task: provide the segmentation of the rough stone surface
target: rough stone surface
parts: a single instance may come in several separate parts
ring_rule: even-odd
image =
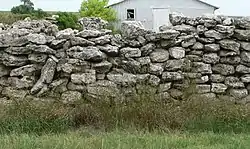
[[[222,40],[219,42],[221,47],[224,49],[234,51],[236,52],[239,51],[240,47],[240,43],[237,42],[233,40],[225,39],[223,40]]]
[[[248,90],[246,89],[230,89],[229,91],[229,95],[230,95],[236,99],[240,99],[244,98],[248,96]]]
[[[177,59],[181,59],[185,57],[185,49],[181,47],[172,47],[174,48],[170,48],[169,51],[171,57]]]
[[[231,75],[235,73],[235,69],[234,66],[230,65],[222,64],[218,64],[213,67],[212,68],[213,72],[221,74],[227,76],[227,75]]]
[[[150,58],[152,62],[160,63],[165,62],[169,59],[169,52],[163,49],[158,49],[156,50],[152,53],[150,54]]]
[[[71,79],[72,83],[78,84],[82,84],[82,85],[86,84],[90,84],[96,82],[96,71],[92,70],[90,70],[85,73],[79,74],[81,73],[77,74],[73,74],[71,75]]]
[[[143,27],[142,23],[134,21],[125,21],[121,26],[121,34],[113,34],[111,30],[104,29],[108,23],[98,18],[86,18],[79,20],[80,24],[84,26],[82,31],[67,29],[59,31],[57,26],[48,21],[26,19],[7,26],[0,24],[0,91],[0,97],[4,99],[21,99],[26,98],[38,100],[47,99],[58,98],[65,103],[73,103],[83,97],[93,99],[104,100],[103,95],[108,94],[115,102],[119,102],[133,99],[132,97],[142,93],[139,88],[145,84],[151,87],[142,90],[153,95],[160,101],[166,101],[170,99],[184,99],[184,90],[190,88],[191,83],[196,83],[197,98],[215,98],[219,96],[224,95],[231,99],[236,98],[239,103],[244,99],[244,104],[249,97],[250,85],[250,20],[247,18],[233,18],[221,16],[209,15],[193,18],[174,13],[170,15],[170,20],[173,26],[168,26],[164,25],[160,27],[160,32],[154,32]]]
[[[212,83],[212,86],[211,91],[214,93],[225,93],[228,87],[224,84],[220,83]]]
[[[61,96],[61,101],[62,99],[63,103],[73,103],[77,101],[80,101],[82,98],[82,94],[80,92],[74,91],[66,91],[68,92],[64,92]]]
[[[243,82],[241,82],[239,78],[235,77],[226,77],[225,80],[225,84],[230,87],[235,88],[244,88],[245,86]]]
[[[220,60],[220,58],[217,53],[211,53],[203,55],[203,60],[205,63],[214,64],[218,63]]]

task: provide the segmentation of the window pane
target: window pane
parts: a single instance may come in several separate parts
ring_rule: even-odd
[[[135,17],[135,10],[133,9],[127,9],[127,19],[134,19]]]

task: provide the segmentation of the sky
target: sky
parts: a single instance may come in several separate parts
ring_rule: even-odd
[[[221,8],[215,13],[218,14],[234,16],[250,16],[250,0],[202,0],[210,4],[217,6]],[[79,10],[82,0],[32,0],[37,8],[41,8],[46,11],[68,11],[75,12]],[[20,0],[0,0],[5,2],[1,2],[0,9],[0,10],[9,11],[13,6],[18,5],[20,4]]]

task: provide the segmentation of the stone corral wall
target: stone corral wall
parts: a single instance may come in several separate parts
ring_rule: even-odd
[[[118,34],[112,35],[111,31],[103,29],[99,30],[87,30],[80,31],[69,29],[59,31],[56,26],[47,21],[20,21],[7,28],[3,28],[0,32],[0,82],[1,100],[18,99],[58,99],[64,102],[70,102],[82,99],[84,97],[91,97],[91,99],[96,99],[101,96],[118,97],[117,100],[121,100],[136,94],[141,91],[140,86],[146,84],[153,87],[147,89],[154,95],[162,99],[181,98],[185,89],[189,88],[190,84],[195,82],[196,92],[204,97],[212,98],[222,95],[226,95],[234,99],[247,101],[250,89],[250,41],[250,21],[245,18],[237,19],[233,19],[216,16],[211,16],[196,18],[188,18],[176,15],[171,15],[171,21],[174,26],[170,27],[163,26],[160,33],[156,33],[143,29],[140,24],[132,22],[127,22],[122,24],[122,36]]]

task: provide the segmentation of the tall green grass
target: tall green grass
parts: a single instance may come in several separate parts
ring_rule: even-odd
[[[103,97],[93,102],[87,102],[91,99],[81,99],[84,101],[75,104],[74,106],[61,104],[60,102],[46,102],[46,103],[30,101],[18,101],[8,106],[1,107],[2,111],[0,117],[0,134],[13,133],[32,133],[36,134],[53,133],[63,133],[73,129],[78,129],[84,127],[88,127],[108,131],[112,131],[118,129],[123,130],[127,130],[131,129],[139,131],[154,132],[156,131],[161,132],[184,131],[195,132],[233,133],[241,133],[250,132],[250,109],[249,105],[236,104],[228,100],[216,99],[201,99],[194,96],[187,97],[179,101],[171,99],[167,100],[161,100],[145,89],[141,94],[133,96],[123,102],[115,102],[112,98]]]

